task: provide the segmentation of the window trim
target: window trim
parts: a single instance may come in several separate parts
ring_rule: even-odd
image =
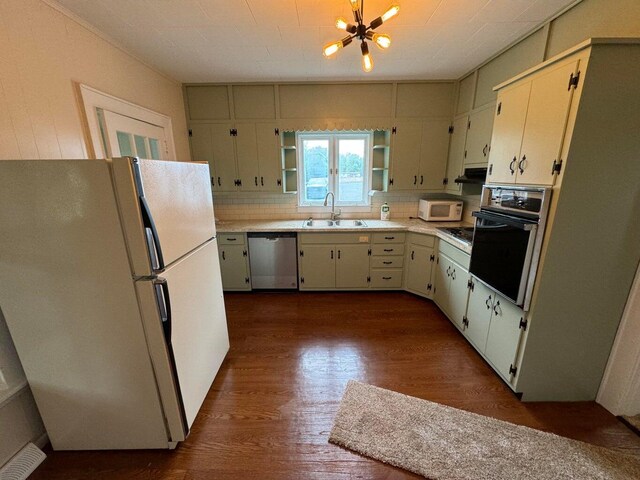
[[[371,200],[368,193],[371,189],[372,179],[373,135],[373,131],[343,132],[319,131],[312,132],[296,132],[296,163],[298,175],[298,208],[316,209],[323,206],[323,200],[308,202],[304,201],[304,161],[301,161],[303,154],[302,142],[306,139],[327,139],[329,143],[329,174],[328,191],[335,194],[335,206],[348,209],[369,209],[371,205]],[[365,182],[362,202],[349,202],[339,201],[338,163],[339,159],[339,139],[365,139],[365,153],[364,166]]]

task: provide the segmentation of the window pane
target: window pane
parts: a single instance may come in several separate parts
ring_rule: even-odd
[[[145,158],[145,159],[149,158],[146,145],[146,137],[137,135],[134,135],[135,144],[136,146],[137,156],[141,158]]]
[[[131,135],[125,132],[118,131],[116,132],[118,144],[120,149],[120,156],[134,156],[134,155],[131,143]]]
[[[304,173],[304,202],[315,202],[322,201],[325,197],[328,191],[329,179],[329,141],[326,139],[305,139],[302,141],[303,151]]]
[[[356,203],[364,201],[366,181],[365,162],[365,153],[366,143],[364,138],[357,139],[338,139],[339,162],[338,167],[338,200],[341,202],[351,202]]]
[[[158,140],[154,138],[149,138],[149,143],[151,154],[150,158],[153,159],[159,160],[160,159],[159,146]]]

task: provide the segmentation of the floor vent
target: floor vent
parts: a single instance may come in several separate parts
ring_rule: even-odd
[[[46,456],[37,446],[32,443],[28,443],[25,447],[7,462],[0,470],[0,480],[26,480],[31,473],[43,462]]]

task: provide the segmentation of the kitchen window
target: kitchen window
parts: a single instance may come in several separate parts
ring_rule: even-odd
[[[354,133],[301,133],[297,134],[298,167],[299,201],[299,206],[322,206],[328,192],[334,192],[336,206],[369,206],[369,193],[371,182],[371,170],[370,165],[372,138],[372,133],[368,132]]]

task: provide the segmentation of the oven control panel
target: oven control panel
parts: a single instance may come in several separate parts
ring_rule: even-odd
[[[481,207],[496,211],[503,211],[506,213],[518,214],[519,213],[529,217],[534,216],[539,217],[545,207],[551,192],[551,188],[537,187],[501,186],[485,185],[481,203]]]

